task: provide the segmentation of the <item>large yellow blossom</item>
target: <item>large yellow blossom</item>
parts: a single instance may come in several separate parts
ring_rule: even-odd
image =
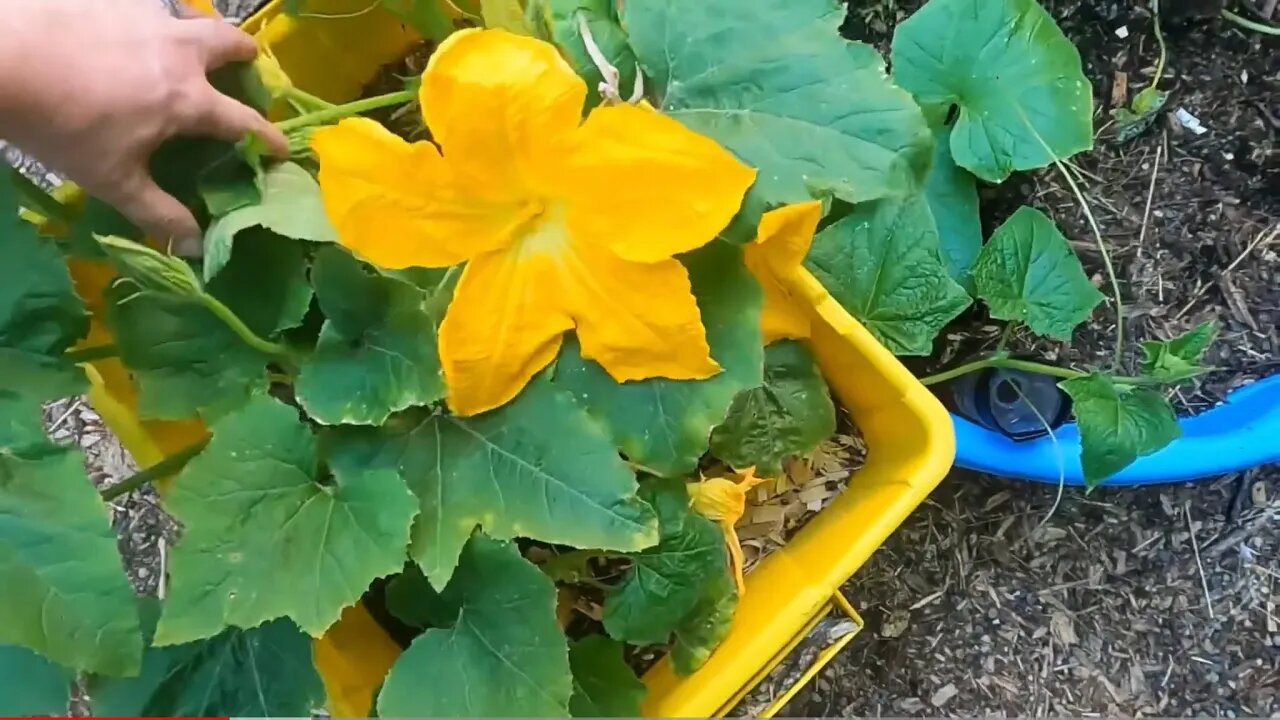
[[[582,121],[586,87],[550,44],[499,30],[468,30],[453,34],[436,50],[422,78],[420,97],[424,118],[435,142],[407,143],[369,119],[351,119],[315,132],[312,143],[320,164],[320,182],[327,211],[343,243],[365,259],[385,268],[465,266],[440,331],[439,350],[454,413],[476,414],[504,404],[557,355],[565,331],[576,329],[584,356],[597,360],[618,382],[654,377],[697,380],[720,371],[711,356],[685,268],[672,257],[709,243],[736,213],[755,173],[714,142],[647,107],[616,105],[596,108]]]
[[[822,215],[822,203],[817,200],[783,206],[763,214],[756,238],[745,250],[745,263],[762,287],[764,299],[761,322],[765,345],[781,339],[807,339],[811,331],[809,315],[804,300],[794,297],[790,287],[792,278],[801,268]]]

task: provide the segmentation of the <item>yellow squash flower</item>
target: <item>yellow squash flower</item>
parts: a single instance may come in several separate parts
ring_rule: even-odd
[[[649,108],[627,105],[597,107],[582,121],[586,86],[549,43],[499,30],[466,30],[453,34],[436,50],[423,75],[420,96],[423,115],[434,142],[407,143],[369,119],[351,119],[314,133],[312,144],[320,163],[319,178],[327,212],[343,244],[365,259],[385,268],[466,266],[440,329],[439,349],[452,411],[463,416],[502,406],[557,355],[565,331],[576,330],[584,356],[598,361],[618,382],[655,377],[699,380],[717,373],[685,269],[673,256],[709,243],[737,211],[756,173],[714,142]]]
[[[789,279],[801,268],[822,215],[822,202],[810,201],[781,207],[763,214],[756,239],[745,248],[745,263],[762,287],[764,298],[761,322],[765,345],[781,339],[804,339],[810,336],[810,318],[804,302],[793,295]]]
[[[754,486],[771,481],[767,478],[759,478],[754,475],[754,468],[747,468],[741,472],[741,477],[736,481],[723,477],[706,478],[698,482],[687,484],[692,506],[695,511],[720,525],[725,535],[737,589],[740,596],[745,592],[745,581],[743,572],[744,556],[735,526],[745,512],[747,494]]]

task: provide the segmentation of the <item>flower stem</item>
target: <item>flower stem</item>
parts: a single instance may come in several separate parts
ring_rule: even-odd
[[[104,344],[102,345],[90,346],[66,352],[63,356],[64,359],[76,364],[110,358],[117,357],[119,353],[117,346],[113,344]]]
[[[184,449],[154,465],[138,472],[121,482],[105,489],[100,493],[104,502],[109,502],[128,493],[136,490],[147,484],[172,476],[184,467],[208,445],[210,439],[206,438]]]
[[[305,107],[314,112],[333,109],[336,105],[298,88],[290,86],[285,93],[285,97],[299,106]]]
[[[1153,27],[1159,50],[1159,56],[1154,76],[1150,87],[1156,88],[1161,81],[1166,66],[1167,58],[1167,51],[1166,44],[1160,21],[1160,0],[1151,0],[1151,9],[1153,17]]]
[[[269,341],[260,337],[255,333],[232,311],[217,299],[206,293],[199,296],[200,301],[249,346],[259,351],[278,359],[292,363],[292,354],[287,346]]]
[[[1090,373],[1045,364],[1037,362],[1010,358],[1003,355],[995,355],[972,361],[943,372],[921,378],[920,382],[926,387],[957,378],[966,374],[987,368],[997,368],[1018,370],[1065,379],[1073,379],[1087,376]],[[1144,377],[1113,376],[1109,379],[1117,383],[1128,385],[1164,385],[1166,381]]]
[[[1247,29],[1262,33],[1276,36],[1280,36],[1280,27],[1276,27],[1253,21],[1238,15],[1224,8],[1221,13],[1222,17],[1230,22]]]
[[[72,224],[77,220],[75,212],[37,185],[21,172],[15,168],[10,168],[10,176],[24,203],[32,210],[42,215],[48,220],[55,220],[68,224]]]
[[[403,104],[413,101],[417,95],[416,91],[403,90],[330,107],[276,123],[277,127],[284,133],[308,127],[325,124],[363,113],[386,107]]]

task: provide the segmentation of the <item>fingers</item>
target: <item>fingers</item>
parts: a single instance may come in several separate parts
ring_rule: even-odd
[[[133,223],[139,227],[147,236],[172,242],[176,250],[188,249],[198,254],[201,244],[201,230],[191,212],[176,199],[165,192],[140,168],[137,173],[114,185],[109,195],[101,198],[112,204]]]
[[[200,51],[208,70],[236,61],[246,62],[251,61],[257,56],[258,48],[252,36],[223,20],[212,18],[193,18],[182,20],[179,24],[180,30]]]
[[[203,95],[202,107],[193,115],[191,127],[187,128],[188,133],[209,136],[229,142],[238,142],[251,132],[261,139],[274,156],[281,158],[287,157],[289,153],[287,137],[279,129],[256,110],[228,96],[221,94],[210,86],[209,91]]]

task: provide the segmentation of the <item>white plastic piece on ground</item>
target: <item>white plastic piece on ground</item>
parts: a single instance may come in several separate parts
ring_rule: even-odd
[[[1125,39],[1129,37],[1130,33],[1128,27],[1123,25],[1117,28],[1116,28],[1114,32],[1117,37],[1121,39]]]
[[[1204,135],[1209,129],[1205,127],[1198,118],[1183,108],[1178,108],[1175,112],[1175,117],[1182,126],[1197,135]]]

